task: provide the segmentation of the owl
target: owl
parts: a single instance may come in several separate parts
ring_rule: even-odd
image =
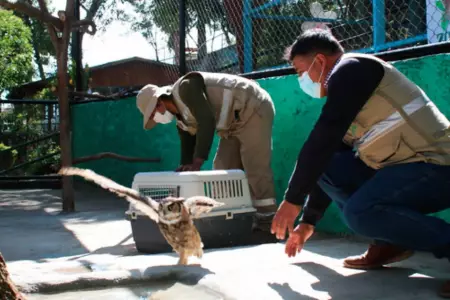
[[[195,256],[200,259],[203,255],[203,244],[200,235],[193,222],[194,219],[202,214],[207,213],[216,207],[224,205],[225,204],[204,196],[194,196],[186,199],[181,197],[167,197],[164,199],[156,201],[150,197],[142,194],[135,190],[119,184],[108,178],[98,174],[88,169],[82,169],[74,167],[64,167],[57,173],[64,176],[71,176],[76,175],[93,182],[105,189],[110,191],[132,203],[136,208],[148,216],[157,224],[161,233],[168,243],[179,256],[178,265],[187,265],[189,256]]]

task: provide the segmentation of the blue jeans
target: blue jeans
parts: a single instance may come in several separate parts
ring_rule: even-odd
[[[341,211],[344,220],[347,226],[356,233],[373,239],[378,242],[391,244],[413,250],[430,252],[439,258],[445,257],[450,259],[450,224],[439,218],[426,215],[450,208],[450,166],[443,166],[426,163],[412,163],[402,164],[386,167],[376,171],[366,165],[350,150],[335,153],[326,171],[322,175],[318,182],[323,191],[334,201]]]

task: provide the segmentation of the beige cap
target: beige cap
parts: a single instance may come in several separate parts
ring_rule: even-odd
[[[171,95],[171,86],[158,87],[157,85],[148,84],[141,89],[138,94],[136,98],[136,104],[143,116],[143,128],[148,130],[154,127],[157,123],[152,119],[150,118],[156,106],[158,98],[162,95]]]

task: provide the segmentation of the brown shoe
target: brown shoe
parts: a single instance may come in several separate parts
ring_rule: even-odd
[[[404,260],[412,256],[414,252],[390,245],[375,245],[371,244],[366,252],[362,255],[349,257],[344,260],[344,267],[348,268],[365,270],[372,269],[381,268],[385,265]]]
[[[446,281],[442,287],[441,288],[439,292],[439,296],[443,298],[450,298],[450,281]]]

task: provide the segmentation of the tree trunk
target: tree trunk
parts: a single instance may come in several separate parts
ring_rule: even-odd
[[[6,263],[1,253],[0,254],[0,295],[2,296],[1,300],[24,300],[26,299],[19,291],[11,279],[8,272]]]
[[[61,167],[68,167],[72,166],[71,138],[70,117],[70,109],[68,93],[68,70],[67,66],[68,54],[68,47],[64,47],[65,42],[64,39],[68,39],[70,37],[70,33],[69,36],[63,36],[60,42],[58,51],[57,52],[57,67],[58,89],[59,112],[60,124],[60,136],[61,158]],[[62,176],[62,188],[63,212],[71,212],[75,211],[74,198],[73,181],[71,176]]]
[[[76,67],[75,78],[76,83],[75,90],[82,93],[86,92],[87,88],[87,79],[84,73],[83,61],[83,57],[82,46],[84,33],[79,31],[77,39],[77,33],[75,32],[71,35],[73,36],[72,41],[72,54],[73,58],[72,58],[75,62]],[[82,101],[84,98],[82,95],[78,100]],[[79,61],[77,58],[79,54]]]

